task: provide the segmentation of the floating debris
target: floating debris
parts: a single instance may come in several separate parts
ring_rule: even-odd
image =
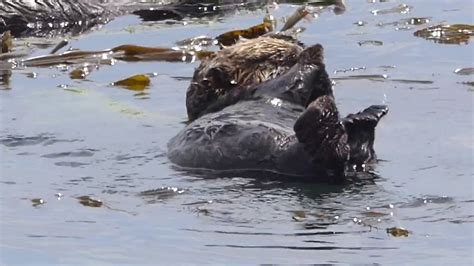
[[[91,207],[93,207],[95,208],[103,206],[103,202],[101,200],[92,198],[93,197],[87,196],[81,196],[76,198],[80,201],[78,202],[84,206]]]
[[[354,23],[355,25],[359,26],[363,26],[367,25],[367,22],[365,21],[358,21]]]
[[[374,15],[382,15],[394,13],[407,14],[411,11],[412,7],[406,4],[401,4],[399,6],[387,9],[372,10],[371,13]]]
[[[143,90],[150,85],[151,82],[149,77],[146,75],[141,74],[139,75],[135,75],[125,79],[117,81],[112,83],[113,86],[121,86],[131,90],[137,91],[141,91]]]
[[[306,6],[302,6],[298,8],[297,8],[293,14],[289,17],[287,18],[285,23],[281,29],[280,31],[285,31],[294,27],[299,21],[305,17],[310,14],[310,13]]]
[[[147,200],[148,203],[152,204],[166,200],[171,198],[177,195],[184,193],[184,190],[176,187],[163,187],[144,191],[139,193],[139,195],[143,197]]]
[[[189,38],[179,41],[176,42],[177,45],[183,47],[195,46],[204,47],[215,45],[219,44],[218,43],[218,41],[213,38],[203,35],[200,36]]]
[[[352,75],[340,77],[334,77],[333,80],[357,80],[364,79],[380,81],[380,80],[384,80],[388,79],[388,75],[384,74],[380,75],[381,74],[374,74],[372,75]]]
[[[429,17],[412,17],[414,18],[409,18],[401,21],[404,22],[405,24],[412,25],[421,25],[428,24],[431,20],[431,18]]]
[[[364,66],[360,67],[353,67],[346,69],[335,70],[334,73],[334,74],[341,73],[352,72],[360,70],[366,70],[366,67]]]
[[[50,54],[54,54],[58,51],[70,43],[69,42],[67,39],[62,39],[64,40],[60,40],[62,41],[60,42],[51,50]]]
[[[172,194],[179,194],[184,193],[184,190],[180,189],[176,187],[161,187],[161,188],[149,190],[144,191],[139,193],[140,196],[165,196]]]
[[[202,200],[200,201],[192,202],[188,203],[184,203],[181,205],[187,206],[196,205],[211,204],[215,202],[212,200]]]
[[[454,24],[452,25],[438,25],[419,30],[414,33],[415,36],[434,41],[435,43],[446,44],[468,44],[471,36],[474,36],[474,25],[462,24]]]
[[[399,227],[390,227],[392,228],[387,228],[386,231],[389,234],[395,237],[408,237],[409,235],[409,231],[406,229]]]
[[[433,84],[434,82],[435,81],[427,80],[419,80],[403,79],[391,79],[391,81],[400,83],[413,84]]]
[[[61,200],[62,199],[64,195],[62,193],[58,192],[59,193],[55,193],[55,198],[56,196],[57,200]]]
[[[454,69],[454,73],[460,75],[473,75],[474,73],[474,68],[459,68],[455,70]]]
[[[394,69],[397,67],[394,65],[382,65],[378,67],[381,68],[385,70],[390,69]]]
[[[375,218],[388,216],[389,214],[381,212],[375,211],[366,211],[368,212],[364,212],[363,215],[367,217]]]
[[[358,42],[359,46],[365,46],[369,45],[376,46],[382,46],[383,44],[383,42],[382,41],[372,40],[363,40],[365,41],[360,41]]]
[[[292,219],[297,222],[300,222],[306,220],[307,216],[306,212],[304,211],[294,211],[293,214]]]
[[[97,66],[86,63],[81,66],[77,68],[70,72],[70,78],[73,79],[83,79],[89,75],[92,71],[93,69],[97,68]]]
[[[2,48],[1,49],[1,53],[8,53],[12,51],[13,44],[11,32],[9,31],[5,31],[2,36],[1,43]]]
[[[40,198],[33,198],[35,199],[31,199],[32,205],[32,206],[36,207],[40,205],[42,205],[46,203],[46,201]]]
[[[469,86],[474,87],[474,81],[464,81],[466,82],[461,82],[461,84]],[[472,91],[472,89],[468,89],[471,91]]]
[[[381,27],[388,26],[396,26],[398,30],[405,29],[410,29],[409,25],[410,26],[415,25],[422,25],[427,24],[431,21],[431,17],[411,17],[413,18],[408,18],[386,23],[379,23],[376,25]]]

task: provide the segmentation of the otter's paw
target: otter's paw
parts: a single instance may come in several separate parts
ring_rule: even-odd
[[[299,142],[305,144],[305,149],[312,157],[316,161],[325,164],[338,164],[346,161],[348,157],[349,151],[347,144],[347,137],[343,126],[339,121],[339,117],[334,98],[326,95],[318,98],[309,105],[303,114],[299,117],[294,126],[294,131]]]

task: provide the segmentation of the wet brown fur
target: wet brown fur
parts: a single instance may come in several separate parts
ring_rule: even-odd
[[[218,52],[214,58],[202,63],[197,70],[205,76],[209,69],[216,68],[224,70],[239,86],[244,85],[257,84],[274,77],[284,72],[296,63],[297,55],[303,50],[300,46],[284,40],[267,37],[261,37],[256,39],[241,41],[233,46],[227,47]]]
[[[217,97],[224,95],[231,89],[238,86],[244,90],[250,86],[258,84],[283,74],[297,62],[298,56],[303,49],[301,46],[290,41],[271,37],[260,37],[255,39],[243,40],[232,46],[225,47],[214,56],[202,62],[195,71],[191,85],[188,89],[187,94],[187,105],[189,119],[193,120],[202,115],[201,111],[215,101]]]

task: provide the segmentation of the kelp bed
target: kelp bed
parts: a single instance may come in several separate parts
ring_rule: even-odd
[[[196,60],[204,60],[213,56],[216,50],[223,47],[232,45],[242,39],[249,39],[267,35],[296,40],[298,33],[302,32],[305,28],[295,26],[302,18],[317,17],[323,10],[330,9],[336,14],[342,14],[346,8],[343,1],[331,1],[318,1],[296,8],[293,14],[283,19],[285,23],[279,31],[275,31],[277,21],[268,11],[261,24],[256,25],[243,29],[229,31],[215,37],[199,36],[175,42],[176,47],[148,47],[131,44],[126,44],[99,51],[88,51],[72,49],[61,53],[57,52],[69,44],[67,40],[62,40],[51,50],[50,54],[34,57],[28,57],[28,53],[15,51],[19,47],[15,47],[13,38],[9,32],[5,32],[2,37],[0,60],[0,82],[7,84],[12,71],[35,67],[46,67],[62,65],[67,65],[67,69],[71,69],[69,75],[71,79],[85,79],[93,71],[99,69],[100,65],[113,65],[115,60],[130,61],[156,61],[179,62],[192,62]],[[474,33],[474,26],[466,24],[445,24],[425,27],[414,32],[415,36],[443,44],[467,44]],[[147,75],[137,75],[132,77],[111,83],[111,85],[122,86],[134,90],[141,90],[149,85],[150,81]],[[394,13],[408,13],[412,7],[403,4],[392,8],[372,11],[373,15],[380,15]],[[394,25],[423,25],[429,22],[429,18],[411,18],[403,21],[394,23]],[[370,45],[381,46],[383,42],[375,40],[359,41],[360,46]],[[359,21],[357,25],[362,26],[366,23]],[[339,79],[352,78],[348,76]]]

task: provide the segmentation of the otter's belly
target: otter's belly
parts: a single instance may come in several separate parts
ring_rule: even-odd
[[[316,170],[302,144],[298,143],[293,133],[293,125],[302,110],[300,106],[289,104],[274,104],[275,101],[258,100],[242,102],[226,108],[220,112],[206,115],[191,123],[168,143],[168,156],[172,162],[184,167],[213,169],[218,170],[260,170],[271,171],[289,175],[301,175],[308,176],[314,174]]]

